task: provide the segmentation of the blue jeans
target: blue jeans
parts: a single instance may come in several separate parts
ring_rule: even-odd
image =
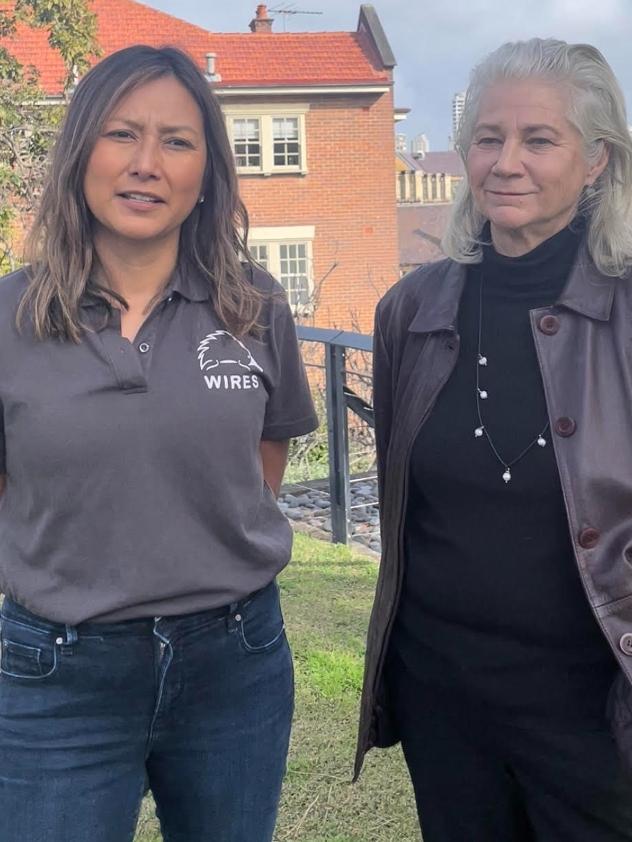
[[[293,706],[293,675],[291,655],[285,634],[275,582],[240,603],[196,614],[107,624],[88,623],[73,627],[50,623],[6,599],[2,609],[0,695],[0,841],[5,842],[132,842],[142,797],[149,787],[154,796],[165,842],[271,842],[288,747]]]

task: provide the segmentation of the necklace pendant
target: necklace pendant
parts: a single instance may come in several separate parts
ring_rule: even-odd
[[[541,447],[545,447],[547,443],[546,439],[541,435],[540,435],[537,440],[537,444]]]
[[[482,437],[484,432],[484,428],[482,426],[477,428],[476,428],[474,432],[475,437]]]
[[[488,391],[479,389],[478,391],[480,399],[484,400],[487,399],[488,395]]]
[[[512,478],[511,473],[509,468],[506,468],[505,472],[503,473],[502,478],[504,480],[505,484],[508,484],[511,480]]]
[[[488,361],[486,356],[479,354],[478,363],[481,366],[487,366]]]

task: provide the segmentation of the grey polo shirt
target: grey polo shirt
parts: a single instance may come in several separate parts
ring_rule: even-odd
[[[267,584],[290,561],[291,530],[263,478],[259,447],[261,439],[284,440],[311,431],[318,426],[298,349],[292,316],[284,298],[274,297],[264,309],[262,337],[234,338],[215,316],[203,278],[177,273],[132,343],[120,335],[120,314],[116,312],[108,319],[106,306],[87,299],[82,310],[95,332],[87,332],[80,345],[56,340],[37,341],[28,325],[20,334],[15,327],[16,308],[27,283],[24,271],[0,279],[0,474],[7,473],[7,484],[0,506],[0,590],[32,612],[68,624],[188,613],[228,604]],[[263,271],[253,281],[261,288],[281,290]]]

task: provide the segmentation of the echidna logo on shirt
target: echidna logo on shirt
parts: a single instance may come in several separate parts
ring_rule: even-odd
[[[260,381],[255,372],[263,373],[261,366],[257,363],[249,349],[239,340],[226,330],[216,330],[205,337],[197,347],[197,356],[199,365],[208,389],[213,390],[221,389],[240,390],[259,389]]]

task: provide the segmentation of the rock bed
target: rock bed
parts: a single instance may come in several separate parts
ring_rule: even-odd
[[[282,489],[279,499],[279,507],[292,522],[299,522],[303,526],[331,534],[331,513],[329,493],[323,488],[304,486],[294,486],[290,489]],[[350,490],[351,494],[351,535],[353,540],[361,543],[376,552],[380,553],[379,522],[377,496],[377,483],[375,479],[351,480]]]

